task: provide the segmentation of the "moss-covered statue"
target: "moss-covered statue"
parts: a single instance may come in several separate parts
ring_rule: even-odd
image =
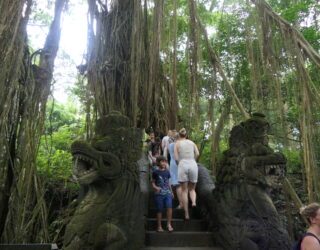
[[[229,144],[230,148],[224,152],[224,155],[218,170],[216,186],[212,194],[213,185],[208,174],[203,167],[199,166],[199,178],[198,189],[199,195],[210,215],[215,228],[214,229],[216,239],[224,249],[257,250],[286,250],[290,249],[290,245],[289,238],[284,226],[269,195],[270,189],[275,185],[279,185],[280,179],[284,176],[286,160],[282,154],[274,152],[268,145],[267,132],[269,128],[269,124],[266,120],[264,114],[256,113],[249,119],[234,127],[231,132],[229,140]]]
[[[76,141],[72,144],[71,148],[74,161],[74,174],[78,180],[78,182],[88,190],[79,204],[73,217],[67,226],[64,238],[64,249],[70,250],[93,249],[106,249],[110,250],[123,249],[141,249],[144,243],[144,232],[143,213],[139,183],[139,171],[136,162],[141,157],[142,139],[142,134],[140,130],[135,128],[130,127],[129,119],[117,112],[113,112],[108,115],[98,120],[96,126],[96,136],[88,143],[80,141]]]

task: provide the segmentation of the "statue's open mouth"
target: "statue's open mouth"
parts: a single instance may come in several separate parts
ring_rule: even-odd
[[[281,180],[284,178],[285,174],[285,169],[286,165],[284,164],[281,164],[277,165],[268,165],[264,166],[265,173],[267,181],[271,187],[272,187],[275,189],[279,188],[281,185]]]
[[[84,177],[96,172],[95,163],[95,161],[89,157],[86,156],[82,154],[73,154],[74,168],[74,175],[78,178]]]
[[[283,177],[285,173],[285,166],[287,165],[283,164],[279,164],[281,165],[268,165],[264,166],[265,174],[270,176],[274,176]]]
[[[97,179],[98,177],[98,166],[97,162],[98,156],[98,152],[88,144],[85,142],[79,141],[75,141],[71,146],[71,150],[73,157],[73,162],[74,166],[73,169],[73,173],[76,179],[82,184],[87,184],[91,183]]]

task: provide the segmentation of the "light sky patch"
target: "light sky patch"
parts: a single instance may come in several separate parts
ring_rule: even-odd
[[[66,103],[69,97],[68,90],[71,87],[75,84],[77,74],[77,70],[76,66],[84,63],[84,56],[86,48],[87,38],[87,7],[84,1],[80,0],[70,0],[69,3],[68,10],[63,15],[61,26],[62,27],[60,44],[58,54],[55,63],[55,68],[53,78],[53,97],[59,102]],[[29,43],[33,50],[41,49],[43,47],[48,30],[48,26],[39,21],[31,21],[28,28]],[[50,15],[53,16],[53,12],[54,6],[49,4],[47,0],[41,0],[37,2],[37,9]]]

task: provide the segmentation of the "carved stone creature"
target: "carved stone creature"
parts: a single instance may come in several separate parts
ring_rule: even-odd
[[[98,120],[96,126],[96,136],[88,143],[80,141],[75,141],[71,146],[74,162],[74,173],[80,185],[84,187],[88,190],[82,200],[79,204],[73,217],[67,226],[64,238],[64,249],[70,250],[93,249],[106,249],[110,250],[123,249],[141,249],[144,243],[144,232],[143,205],[139,182],[139,170],[136,163],[139,159],[141,155],[142,143],[142,133],[140,129],[131,128],[129,119],[117,112],[112,112],[108,115]]]
[[[266,120],[263,114],[256,113],[248,120],[236,126],[232,129],[229,141],[230,148],[224,152],[224,156],[218,170],[217,175],[216,189],[214,189],[213,194],[204,196],[204,193],[208,194],[210,189],[213,190],[213,183],[209,181],[208,173],[203,167],[199,166],[199,176],[198,191],[200,200],[203,200],[204,205],[208,211],[213,223],[216,241],[227,250],[286,250],[290,249],[290,244],[288,235],[282,223],[274,205],[269,195],[270,189],[279,184],[281,179],[284,175],[286,159],[281,153],[274,153],[268,144],[267,132],[269,128],[269,124]]]

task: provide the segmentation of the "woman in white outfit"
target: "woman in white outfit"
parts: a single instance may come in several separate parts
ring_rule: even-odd
[[[190,219],[188,208],[188,191],[189,193],[193,208],[196,206],[196,194],[195,189],[198,177],[198,167],[196,161],[197,157],[199,156],[199,152],[197,147],[195,143],[188,139],[186,139],[187,134],[185,128],[182,128],[179,132],[180,139],[175,143],[174,151],[174,155],[175,159],[178,163],[178,179],[181,184],[182,191],[181,192],[181,199],[185,213],[185,219],[188,220]]]

